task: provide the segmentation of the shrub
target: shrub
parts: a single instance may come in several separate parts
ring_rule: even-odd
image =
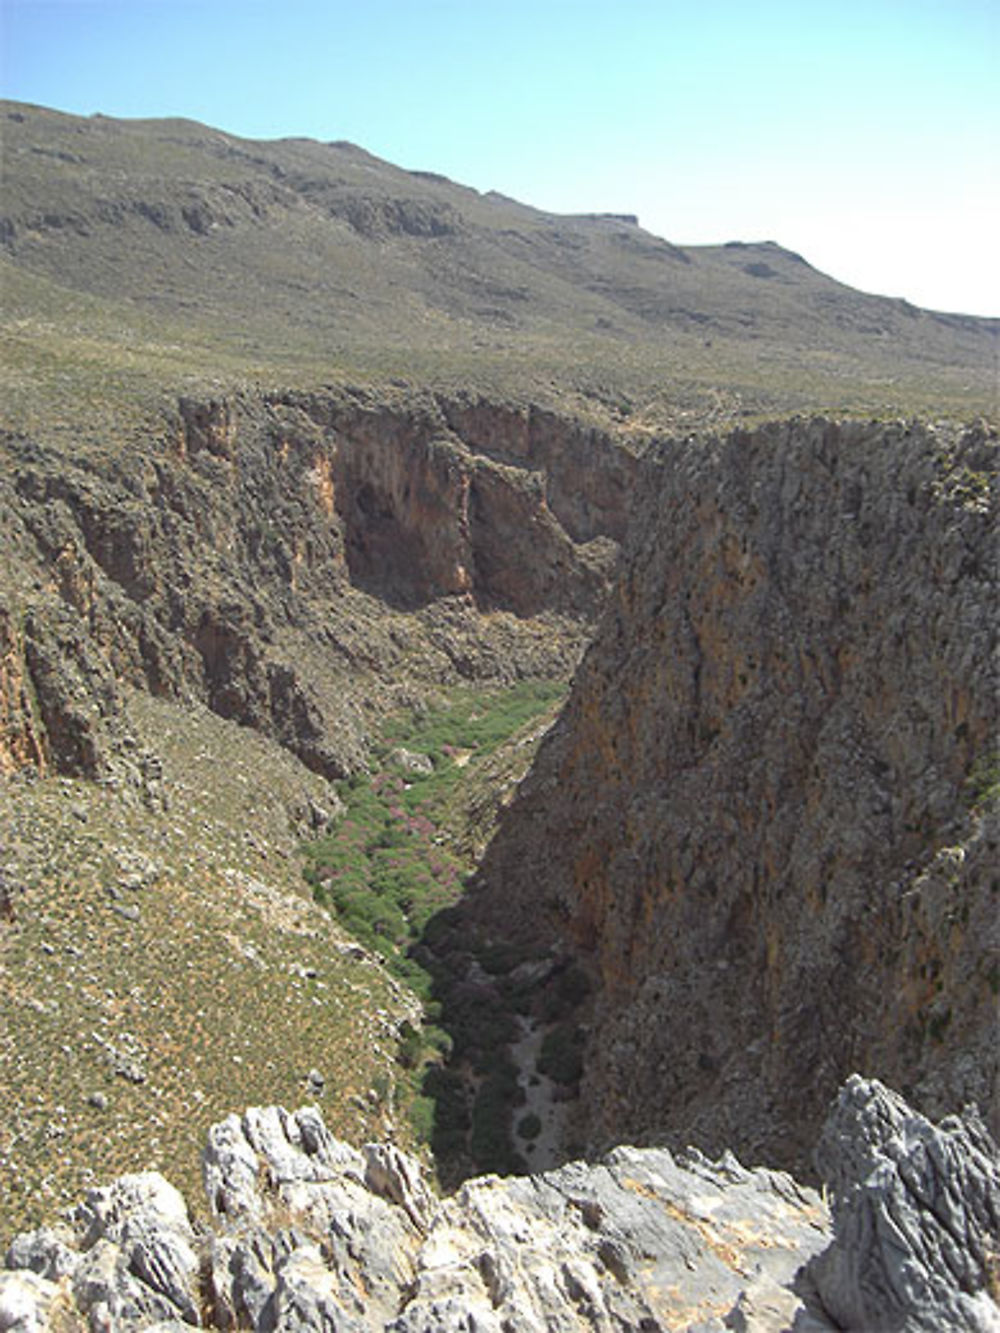
[[[522,1091],[519,1087],[516,1067],[508,1060],[501,1060],[481,1083],[474,1100],[472,1111],[472,1126],[469,1142],[470,1151],[478,1167],[486,1171],[508,1172],[523,1169],[514,1163],[518,1160],[511,1141],[512,1110],[517,1093]]]
[[[535,1140],[541,1132],[542,1122],[536,1113],[529,1113],[521,1118],[516,1127],[517,1136],[526,1140]]]
[[[423,1096],[415,1096],[409,1108],[409,1118],[416,1137],[419,1142],[432,1145],[435,1133],[435,1104],[430,1098]]]
[[[979,757],[973,765],[969,776],[966,780],[965,788],[969,805],[974,809],[991,803],[1000,797],[1000,757],[996,754],[988,754]]]
[[[537,1070],[559,1083],[570,1084],[578,1082],[583,1072],[582,1055],[584,1033],[579,1027],[570,1023],[563,1023],[549,1031],[544,1038],[537,1063]]]
[[[405,1069],[413,1069],[419,1064],[424,1050],[424,1041],[420,1032],[411,1025],[407,1020],[400,1025],[397,1052],[397,1060]]]
[[[493,975],[506,975],[522,963],[538,957],[539,952],[538,947],[506,942],[489,945],[478,952],[477,958],[483,969]]]

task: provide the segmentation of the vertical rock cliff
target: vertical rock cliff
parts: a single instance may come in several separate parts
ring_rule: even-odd
[[[579,1109],[581,1136],[592,1144],[666,1133],[801,1168],[825,1103],[853,1067],[891,1079],[933,1114],[974,1099],[997,1113],[996,1025],[1000,946],[996,816],[989,799],[998,737],[996,436],[978,428],[959,434],[927,427],[796,420],[729,437],[666,444],[646,465],[616,587],[566,708],[487,855],[471,909],[496,936],[514,929],[558,942],[590,969],[597,996],[580,1015],[589,1027]]]
[[[569,674],[601,605],[626,519],[637,457],[604,434],[537,410],[411,393],[332,392],[247,394],[204,401],[185,399],[133,448],[71,449],[10,434],[0,436],[0,555],[11,576],[0,581],[0,775],[28,764],[90,777],[106,772],[121,744],[118,695],[122,685],[167,697],[204,702],[213,712],[268,734],[325,777],[361,766],[372,717],[401,693],[459,680],[510,680],[522,675]]]

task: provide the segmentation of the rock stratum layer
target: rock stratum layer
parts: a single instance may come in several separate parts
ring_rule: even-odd
[[[324,777],[340,776],[363,763],[367,728],[391,695],[399,705],[409,687],[567,671],[602,600],[628,511],[635,456],[599,433],[543,412],[420,396],[398,403],[361,393],[258,395],[208,401],[183,400],[161,431],[109,456],[82,446],[72,454],[13,435],[3,438],[4,474],[0,481],[1,557],[10,572],[0,596],[0,774],[28,765],[89,777],[106,776],[132,747],[122,732],[119,688],[131,685],[161,697],[195,700],[278,741]]]
[[[288,1333],[292,1330],[529,1333],[542,1329],[773,1333],[793,1327],[801,1333],[833,1330],[989,1333],[1000,1326],[992,1245],[1000,1219],[1000,1162],[981,1123],[972,1111],[935,1127],[881,1085],[853,1077],[844,1088],[825,1129],[820,1158],[833,1192],[833,1223],[819,1194],[780,1172],[746,1169],[730,1154],[714,1164],[697,1153],[621,1147],[595,1166],[577,1162],[532,1178],[471,1180],[452,1198],[440,1200],[426,1187],[418,1163],[387,1144],[369,1144],[361,1152],[331,1137],[317,1110],[252,1109],[212,1129],[202,1165],[213,1224],[193,1226],[183,1197],[155,1171],[130,1175],[90,1192],[67,1225],[21,1234],[10,1246],[0,1278],[0,1328],[18,1333],[57,1323],[63,1328],[180,1330],[192,1326]]]
[[[616,586],[597,637],[578,672],[571,698],[487,854],[472,911],[498,937],[513,930],[562,942],[595,976],[597,997],[580,1015],[588,1028],[577,1128],[592,1145],[665,1133],[719,1152],[724,1146],[801,1169],[831,1092],[853,1067],[888,1078],[936,1115],[974,1098],[995,1117],[998,1110],[996,1023],[1000,955],[995,784],[998,727],[996,437],[988,431],[794,421],[719,439],[670,443],[646,464]]]

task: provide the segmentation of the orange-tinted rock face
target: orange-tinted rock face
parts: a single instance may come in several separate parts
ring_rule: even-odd
[[[22,642],[9,610],[0,607],[0,776],[7,776],[29,764],[42,771],[45,767],[43,739],[31,705],[26,677]]]
[[[274,735],[314,768],[330,776],[361,763],[367,723],[359,704],[414,678],[432,682],[570,671],[606,592],[636,460],[618,445],[558,419],[475,404],[470,441],[449,422],[446,406],[426,394],[391,403],[362,393],[286,394],[204,402],[184,399],[161,437],[104,462],[45,452],[26,441],[6,440],[0,518],[16,517],[18,538],[8,553],[27,570],[23,643],[7,631],[1,670],[4,769],[47,755],[58,770],[95,774],[113,751],[121,683],[169,696],[200,699],[216,712]],[[553,510],[551,498],[576,493],[582,498],[565,525]],[[34,689],[35,715],[22,703]]]
[[[318,467],[326,479],[325,496],[342,529],[345,559],[352,582],[398,606],[420,606],[440,597],[469,595],[485,610],[506,609],[521,617],[552,611],[592,616],[602,597],[615,545],[624,533],[637,461],[629,452],[593,431],[530,408],[518,410],[486,404],[425,403],[421,411],[343,409],[337,413],[312,398],[289,396],[281,405],[290,418],[322,431]]]
[[[782,1162],[800,1161],[831,1089],[856,1066],[899,1083],[938,1112],[972,1098],[997,1107],[995,1018],[998,934],[995,825],[968,813],[969,774],[996,743],[996,514],[967,477],[996,474],[997,440],[972,431],[962,440],[915,428],[795,422],[728,439],[667,446],[639,480],[636,518],[598,637],[582,663],[569,704],[486,857],[477,909],[500,930],[503,919],[561,939],[588,961],[601,987],[591,1027],[580,1110],[593,1142],[663,1130]],[[940,870],[941,849],[955,844],[947,875]]]

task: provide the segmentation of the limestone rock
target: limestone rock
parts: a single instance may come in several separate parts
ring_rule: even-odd
[[[75,1220],[80,1232],[84,1257],[73,1272],[73,1288],[78,1302],[83,1309],[106,1308],[113,1320],[150,1315],[165,1318],[179,1317],[187,1323],[198,1323],[197,1273],[198,1265],[194,1234],[182,1195],[156,1172],[123,1176],[108,1187],[92,1190],[76,1211]]]
[[[60,1293],[59,1287],[53,1282],[41,1277],[29,1270],[0,1272],[0,1332],[5,1333],[43,1333],[49,1326],[49,1314]]]
[[[203,1180],[211,1211],[217,1219],[256,1221],[264,1217],[271,1202],[282,1199],[283,1191],[299,1182],[324,1183],[346,1176],[362,1182],[365,1169],[362,1155],[330,1135],[317,1108],[304,1108],[291,1115],[281,1107],[250,1108],[242,1116],[232,1115],[211,1129],[202,1162]]]
[[[1000,1182],[996,1150],[975,1117],[947,1120],[936,1128],[879,1084],[856,1078],[847,1084],[827,1126],[817,1157],[830,1176],[834,1229],[821,1195],[779,1171],[745,1168],[730,1152],[714,1163],[695,1150],[619,1147],[598,1163],[577,1162],[531,1177],[475,1179],[444,1201],[429,1193],[417,1162],[391,1145],[368,1145],[363,1155],[332,1138],[315,1109],[256,1108],[213,1128],[206,1154],[206,1179],[217,1225],[196,1235],[180,1196],[155,1173],[128,1176],[90,1194],[76,1213],[77,1233],[41,1230],[15,1239],[0,1277],[0,1330],[39,1331],[56,1308],[96,1330],[208,1327],[269,1333],[328,1330],[332,1333],[518,1333],[669,1329],[690,1333],[875,1333],[923,1333],[943,1328],[992,1333],[998,1314],[989,1291]]]
[[[358,1313],[353,1313],[341,1303],[341,1287],[337,1274],[328,1267],[316,1246],[307,1244],[296,1248],[277,1269],[275,1289],[261,1316],[258,1327],[262,1333],[309,1333],[313,1330],[322,1330],[326,1333],[364,1333],[373,1326]]]
[[[433,762],[428,755],[414,752],[400,746],[393,749],[388,756],[388,762],[397,766],[407,772],[423,775],[428,775],[433,772],[434,767]]]
[[[28,1270],[51,1281],[56,1281],[73,1273],[80,1257],[73,1245],[73,1234],[68,1228],[53,1228],[43,1227],[16,1237],[8,1249],[5,1259],[6,1267],[11,1270]]]
[[[390,1144],[373,1144],[365,1145],[364,1153],[366,1165],[364,1183],[371,1192],[401,1207],[415,1227],[422,1231],[426,1228],[434,1206],[433,1199],[423,1179],[422,1172],[414,1159]]]
[[[732,1162],[714,1166],[696,1154],[682,1162],[665,1150],[621,1148],[596,1167],[577,1162],[537,1177],[471,1181],[440,1207],[421,1253],[414,1300],[392,1328],[402,1331],[429,1328],[456,1297],[467,1312],[483,1311],[490,1315],[481,1326],[524,1331],[540,1328],[678,1328],[723,1315],[735,1304],[751,1273],[766,1271],[776,1282],[787,1283],[803,1261],[824,1243],[826,1216],[819,1196],[774,1173],[746,1171]]]
[[[997,435],[983,427],[960,432],[916,425],[795,420],[729,436],[669,442],[646,460],[616,583],[598,633],[577,672],[571,696],[484,858],[466,927],[506,941],[514,934],[574,956],[595,983],[583,1017],[589,1033],[574,1138],[594,1151],[618,1139],[655,1135],[807,1171],[826,1105],[849,1072],[861,1067],[912,1093],[936,1116],[975,1098],[1000,1130],[1000,1069],[995,1002],[1000,930],[994,890],[998,835],[995,811],[978,802],[999,734]]]
[[[809,1267],[824,1307],[842,1328],[904,1330],[919,1333],[943,1329],[981,1333],[1000,1331],[996,1278],[997,1247],[1000,1236],[1000,1158],[976,1113],[950,1117],[935,1126],[882,1085],[853,1077],[842,1090],[817,1148],[817,1165],[830,1187],[835,1234],[833,1243]]]

